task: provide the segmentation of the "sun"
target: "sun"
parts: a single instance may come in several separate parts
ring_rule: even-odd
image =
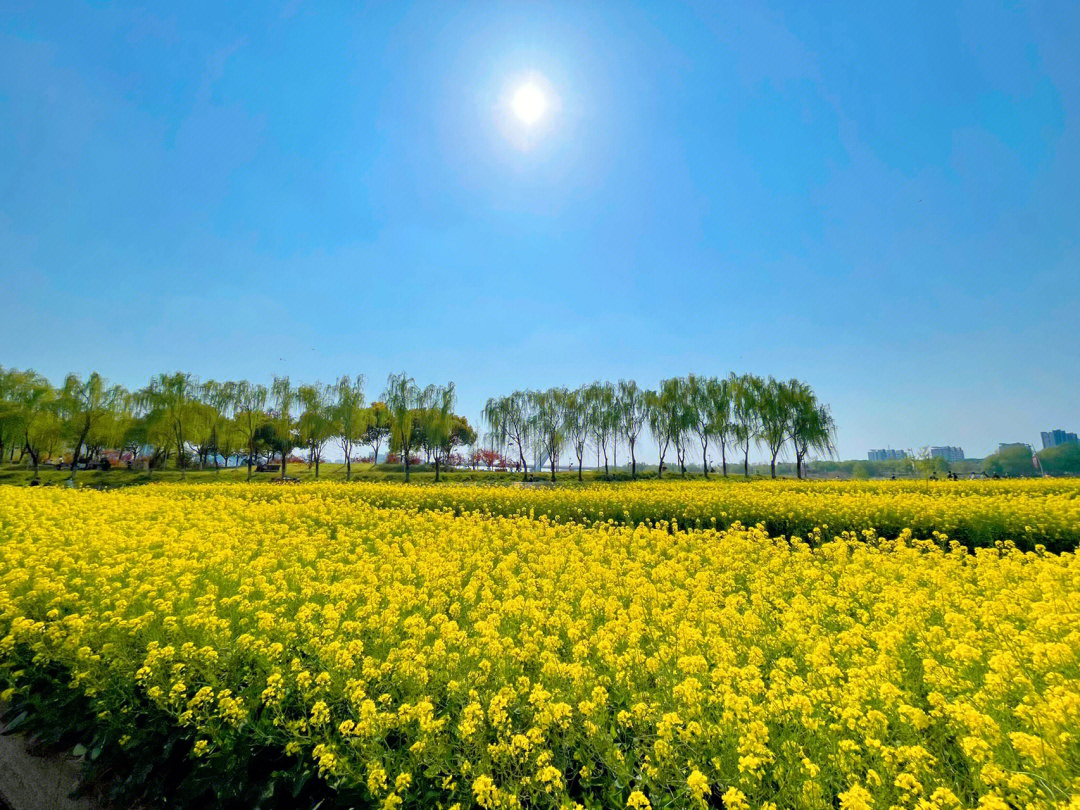
[[[531,125],[535,123],[542,117],[548,106],[547,99],[542,89],[531,81],[517,88],[511,100],[511,106],[515,115],[526,125]]]
[[[540,148],[546,143],[551,146],[565,122],[563,101],[561,92],[545,75],[537,70],[531,70],[501,75],[499,91],[492,109],[493,117],[498,130],[515,149],[525,153]]]

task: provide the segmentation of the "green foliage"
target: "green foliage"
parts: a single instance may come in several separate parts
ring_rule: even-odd
[[[260,452],[280,454],[282,479],[292,447],[303,447],[318,478],[325,446],[335,439],[346,457],[345,474],[349,478],[357,447],[370,445],[377,463],[384,443],[401,455],[406,479],[410,474],[409,458],[420,448],[439,478],[458,448],[475,445],[480,437],[464,417],[454,413],[454,383],[422,389],[406,374],[390,375],[382,400],[364,408],[363,376],[343,377],[329,387],[317,382],[295,386],[288,377],[275,377],[270,387],[245,381],[198,381],[188,373],[158,374],[146,387],[130,393],[94,374],[84,379],[72,374],[55,391],[45,380],[52,417],[35,422],[32,457],[68,451],[84,464],[95,464],[106,450],[149,456],[149,469],[156,472],[175,467],[184,476],[197,458],[200,471],[212,459],[216,471],[232,457],[246,457],[249,480]],[[706,476],[714,467],[710,453],[717,449],[725,477],[729,450],[738,448],[748,477],[750,449],[760,443],[769,448],[773,476],[783,469],[785,448],[793,450],[799,478],[810,453],[831,454],[835,428],[827,407],[818,402],[810,388],[797,380],[783,382],[746,375],[721,378],[691,375],[663,380],[656,392],[642,389],[632,380],[590,383],[574,391],[557,387],[542,391],[520,391],[489,399],[484,408],[488,450],[513,459],[526,480],[533,459],[550,468],[553,479],[568,448],[573,450],[580,481],[592,447],[606,477],[614,477],[620,443],[630,456],[630,478],[638,476],[637,446],[647,425],[660,449],[659,476],[671,448],[684,478],[699,468]],[[0,368],[0,453],[26,452],[27,404],[19,398],[33,373]]]
[[[1069,442],[1041,451],[1038,455],[1043,471],[1052,475],[1080,475],[1080,443]]]
[[[230,748],[200,759],[191,755],[196,736],[150,702],[140,689],[112,689],[97,696],[96,704],[80,690],[71,688],[72,675],[56,663],[42,664],[27,646],[21,645],[6,653],[0,672],[0,686],[15,686],[2,718],[9,733],[32,728],[37,751],[72,756],[80,760],[83,782],[81,794],[99,794],[114,807],[249,808],[260,810],[291,810],[298,807],[346,808],[357,798],[354,792],[333,790],[317,776],[317,765],[308,759],[285,755],[281,746],[269,745],[254,732],[240,736]],[[108,700],[109,709],[100,708]]]
[[[1031,452],[1027,446],[1008,446],[984,459],[982,465],[982,470],[990,475],[996,474],[1003,477],[1030,477],[1039,474],[1034,466]]]
[[[389,375],[386,389],[383,395],[390,417],[391,448],[401,454],[404,474],[407,481],[410,476],[409,465],[410,455],[416,443],[414,431],[420,397],[420,392],[414,379],[403,373]]]

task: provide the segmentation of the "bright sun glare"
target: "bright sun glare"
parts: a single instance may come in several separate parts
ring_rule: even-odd
[[[543,92],[536,84],[530,82],[519,87],[514,93],[511,104],[515,114],[525,125],[531,125],[540,119],[547,107],[547,101]]]

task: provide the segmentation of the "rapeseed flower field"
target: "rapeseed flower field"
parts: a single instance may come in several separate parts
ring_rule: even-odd
[[[1075,488],[961,486],[953,490],[828,485],[814,515],[829,515],[799,537],[778,537],[739,516],[709,525],[719,507],[704,484],[529,491],[477,487],[164,485],[110,492],[4,488],[0,493],[0,674],[4,702],[40,713],[74,695],[92,715],[95,752],[124,752],[131,762],[160,744],[162,722],[176,733],[183,760],[210,774],[255,751],[288,763],[280,772],[324,786],[324,806],[482,808],[550,807],[621,808],[1080,808],[1080,565],[1074,552],[1051,553],[1028,537],[1030,551],[1005,541],[970,550],[946,536],[967,509],[1011,527],[1028,520],[1041,541],[1076,530]],[[892,532],[840,530],[845,515],[894,518],[936,501],[946,522]],[[765,488],[754,508],[776,507],[773,521],[796,520],[813,495],[804,484]],[[683,511],[645,515],[658,502]]]
[[[1025,480],[828,482],[788,480],[766,480],[747,482],[734,478],[708,481],[655,480],[621,484],[599,483],[580,486],[534,488],[461,484],[407,487],[368,482],[338,489],[339,496],[387,507],[409,507],[510,516],[545,516],[554,521],[603,522],[655,525],[662,522],[684,528],[726,528],[740,522],[744,526],[762,525],[772,535],[808,535],[820,527],[827,536],[844,531],[874,530],[877,534],[895,537],[906,528],[923,539],[944,534],[969,546],[989,546],[1004,539],[1027,551],[1041,544],[1053,551],[1072,550],[1080,546],[1080,481],[1073,479],[1029,479]],[[264,488],[257,497],[277,498],[279,491]]]

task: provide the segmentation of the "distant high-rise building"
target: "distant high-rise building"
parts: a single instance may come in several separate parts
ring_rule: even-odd
[[[1048,449],[1062,444],[1071,443],[1080,443],[1077,433],[1073,432],[1069,432],[1059,429],[1047,431],[1041,433],[1043,449]]]
[[[868,461],[875,461],[901,460],[908,457],[908,453],[904,450],[882,449],[873,449],[868,451]]]
[[[962,448],[950,446],[936,447],[929,447],[929,454],[931,458],[941,458],[949,462],[964,460],[964,453]]]

